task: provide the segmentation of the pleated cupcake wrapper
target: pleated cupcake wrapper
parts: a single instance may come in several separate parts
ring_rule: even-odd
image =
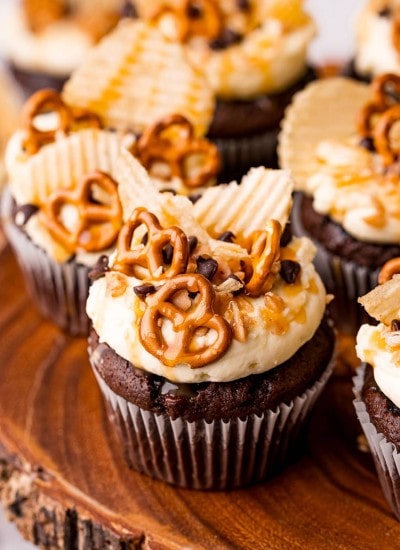
[[[395,445],[389,442],[383,434],[378,432],[371,420],[361,396],[366,366],[364,364],[357,368],[357,373],[353,380],[353,391],[355,395],[355,400],[353,401],[357,416],[360,422],[365,435],[369,444],[381,486],[386,498],[388,501],[396,518],[400,521],[400,454],[396,449]]]
[[[296,192],[291,217],[292,230],[294,235],[308,237],[313,241],[317,249],[317,254],[314,260],[315,267],[320,275],[328,292],[334,294],[335,298],[329,306],[338,328],[345,332],[354,333],[362,323],[371,322],[371,319],[356,299],[364,295],[377,286],[380,268],[373,270],[340,257],[326,250],[304,227],[301,217],[302,194]]]
[[[14,251],[23,274],[26,285],[31,296],[43,316],[50,319],[68,333],[75,336],[87,336],[89,327],[89,322],[86,312],[86,302],[89,288],[88,267],[73,261],[61,263],[56,262],[42,249],[34,244],[27,234],[14,223],[12,214],[13,208],[13,198],[7,189],[3,194],[1,203],[3,224],[8,240]]]
[[[278,130],[269,130],[267,132],[252,136],[247,137],[227,138],[208,138],[216,144],[221,154],[223,167],[220,179],[225,182],[231,179],[239,178],[247,172],[250,168],[259,166],[276,167],[277,163],[276,154],[277,140]]]
[[[228,421],[216,420],[209,422],[202,420],[190,422],[178,418],[174,420],[166,414],[158,414],[142,409],[115,393],[97,372],[93,353],[90,361],[104,397],[110,421],[117,433],[129,466],[150,476],[178,486],[196,489],[229,489],[245,486],[262,480],[281,468],[293,451],[312,408],[332,372],[333,360],[318,381],[288,404],[282,404],[274,410],[268,410],[260,416],[254,414],[242,419],[235,418]]]

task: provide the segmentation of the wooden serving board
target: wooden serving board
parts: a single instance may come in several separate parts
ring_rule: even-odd
[[[130,470],[125,464],[108,425],[99,391],[87,361],[85,340],[68,338],[50,323],[42,319],[25,293],[23,282],[10,249],[2,241],[0,248],[0,498],[11,520],[15,521],[24,536],[45,548],[92,549],[114,548],[173,549],[189,548],[202,549],[347,549],[387,548],[400,539],[400,526],[393,517],[380,489],[370,455],[358,449],[360,431],[352,406],[351,363],[342,357],[351,356],[353,341],[341,339],[342,356],[323,396],[315,409],[304,454],[299,460],[274,478],[257,486],[231,492],[199,492],[174,488]]]

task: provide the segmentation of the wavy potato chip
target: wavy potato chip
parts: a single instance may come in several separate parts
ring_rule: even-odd
[[[399,302],[400,288],[400,275],[394,275],[390,280],[378,286],[364,296],[359,298],[358,301],[365,309],[370,316],[383,323],[389,326],[393,319],[398,319],[400,314],[400,306]]]
[[[288,108],[282,124],[282,129],[279,137],[278,154],[281,168],[291,170],[297,189],[305,189],[307,179],[318,171],[320,165],[315,154],[317,146],[321,141],[330,139],[339,140],[348,138],[356,133],[356,118],[360,109],[370,98],[370,89],[368,85],[345,78],[337,77],[314,82],[296,95],[292,103]]]
[[[241,183],[232,182],[226,185],[221,185],[207,189],[199,200],[194,204],[194,215],[201,225],[212,235],[216,237],[226,231],[231,231],[238,237],[246,238],[254,231],[265,228],[267,221],[271,219],[279,220],[283,229],[287,223],[292,203],[293,182],[288,173],[281,170],[270,170],[263,167],[253,168],[243,178]]]
[[[139,133],[156,121],[171,113],[179,113],[185,116],[193,123],[197,135],[205,134],[212,118],[214,109],[214,95],[206,80],[202,70],[189,64],[183,48],[180,44],[169,41],[153,26],[144,22],[123,20],[117,28],[92,49],[87,58],[73,74],[64,87],[63,98],[69,104],[87,109],[100,116],[105,125],[123,130],[129,129]]]
[[[51,192],[61,188],[72,188],[82,176],[96,169],[106,172],[114,176],[116,163],[118,156],[122,137],[118,133],[95,129],[86,129],[71,134],[43,147],[38,153],[28,158],[23,162],[17,163],[13,162],[13,169],[9,170],[11,178],[10,185],[17,202],[21,204],[28,203],[39,204],[47,198]],[[9,159],[7,163],[11,164],[14,159]],[[11,149],[7,154],[12,155],[13,151]],[[14,145],[10,143],[10,149]]]

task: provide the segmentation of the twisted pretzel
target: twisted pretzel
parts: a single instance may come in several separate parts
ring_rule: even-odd
[[[141,320],[139,328],[139,334],[140,340],[145,349],[167,366],[172,367],[180,363],[188,363],[192,369],[201,367],[221,357],[229,347],[232,338],[230,326],[223,317],[215,313],[213,308],[215,297],[215,293],[211,284],[206,278],[198,274],[184,274],[167,281],[156,293],[149,296],[146,300],[147,307]],[[191,305],[188,310],[183,310],[171,303],[175,294],[183,290],[192,293],[199,293],[199,297],[191,301]],[[193,341],[196,335],[196,331],[202,328],[216,331],[217,337],[213,344],[204,343],[199,349],[195,349]],[[172,323],[174,331],[174,340],[171,344],[164,338],[162,330],[162,319],[167,319]]]
[[[220,160],[219,152],[216,146],[207,140],[194,137],[193,125],[182,115],[174,114],[166,117],[145,131],[136,143],[134,147],[133,153],[150,172],[155,162],[165,162],[169,167],[171,176],[179,177],[188,187],[193,188],[204,185],[219,172]],[[186,164],[189,158],[199,153],[205,160],[200,170],[196,174],[189,176]]]
[[[256,297],[270,290],[278,272],[273,269],[275,263],[279,262],[280,254],[280,246],[281,226],[279,222],[271,219],[268,223],[265,231],[255,231],[251,237],[250,261],[245,266],[245,291],[249,296]]]
[[[117,183],[108,175],[98,170],[85,176],[76,189],[71,190],[63,189],[57,191],[50,196],[48,202],[43,205],[43,222],[55,240],[62,244],[69,252],[74,253],[78,247],[88,252],[100,251],[112,245],[116,238],[121,225],[122,211],[117,191]],[[72,205],[77,209],[79,220],[75,227],[72,231],[66,227],[61,218],[62,208],[67,205]],[[98,187],[109,199],[109,203],[92,202],[92,187]]]
[[[23,144],[26,151],[30,155],[34,154],[44,145],[53,142],[58,134],[67,134],[74,127],[101,127],[101,122],[98,116],[85,110],[76,108],[71,108],[65,104],[60,95],[57,91],[50,89],[44,89],[38,91],[30,97],[23,107],[21,119],[22,125],[26,132],[26,137]],[[49,130],[40,130],[35,126],[34,121],[37,116],[49,112],[53,112],[58,115],[58,122],[56,128]]]
[[[394,143],[390,138],[390,134],[391,130],[396,123],[400,122],[400,104],[398,104],[385,111],[382,115],[375,128],[374,133],[374,141],[377,152],[381,155],[384,163],[387,166],[393,163],[397,159],[400,152],[400,147]]]
[[[177,6],[162,6],[159,10],[155,12],[151,19],[156,22],[166,14],[172,14],[175,18],[177,25],[176,32],[177,30],[178,41],[185,42],[194,36],[202,36],[210,40],[217,38],[221,34],[223,22],[222,14],[217,3],[213,0],[181,0]]]
[[[382,267],[379,274],[378,281],[379,284],[382,284],[390,280],[395,275],[400,273],[400,257],[396,257],[386,262]]]
[[[150,278],[155,280],[170,279],[186,271],[189,254],[189,246],[187,237],[181,229],[173,226],[165,229],[162,228],[156,216],[143,208],[136,208],[130,220],[123,227],[119,235],[116,260],[113,265],[113,269],[142,279],[138,266],[147,268]],[[147,227],[147,240],[146,244],[135,249],[131,248],[134,231],[143,224]],[[166,265],[163,255],[163,250],[167,245],[171,245],[173,249],[172,257],[170,265]]]
[[[357,124],[359,133],[363,136],[372,138],[374,129],[373,126],[373,117],[381,114],[398,102],[397,97],[400,99],[400,76],[388,73],[375,78],[371,84],[372,100],[363,107],[358,115]]]

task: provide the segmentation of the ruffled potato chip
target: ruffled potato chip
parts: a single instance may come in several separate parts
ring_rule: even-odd
[[[383,284],[378,286],[364,296],[358,299],[358,301],[365,309],[370,316],[383,323],[388,326],[391,324],[392,320],[400,318],[400,307],[398,298],[400,293],[400,275],[394,275],[393,278]]]

